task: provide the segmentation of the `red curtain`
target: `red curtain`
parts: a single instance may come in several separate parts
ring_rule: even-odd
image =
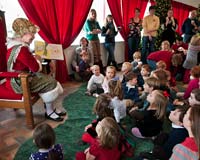
[[[5,71],[7,70],[6,65],[7,67],[6,60],[6,55],[7,49],[5,44],[6,42],[6,35],[7,37],[6,32],[6,28],[5,21],[4,12],[2,11],[0,11],[0,36],[1,34],[0,39],[0,71]]]
[[[172,6],[174,14],[174,17],[177,19],[178,23],[178,27],[177,32],[181,33],[180,34],[182,33],[181,30],[182,25],[184,21],[188,16],[190,11],[195,9],[197,9],[193,7],[179,2],[173,1],[172,2]]]
[[[140,14],[142,19],[148,2],[148,0],[114,0],[116,1],[111,0],[107,0],[108,4],[114,19],[117,26],[121,26],[122,28],[120,31],[120,32],[122,36],[125,41],[125,55],[126,61],[128,56],[127,51],[128,47],[127,42],[128,29],[128,25],[130,18],[134,16],[134,10],[136,7],[140,9],[141,11],[142,12]]]
[[[62,44],[63,49],[67,48],[74,40],[77,36],[81,30],[87,17],[90,8],[93,0],[18,0],[21,6],[29,19],[38,26],[40,29],[39,33],[42,38],[48,43]],[[56,66],[56,79],[62,83],[67,81],[69,77],[68,76],[66,63],[65,59],[62,61],[57,61]]]

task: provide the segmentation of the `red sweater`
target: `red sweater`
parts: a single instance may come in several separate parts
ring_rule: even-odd
[[[16,60],[13,65],[13,70],[18,71],[28,71],[37,72],[40,68],[39,64],[38,63],[29,50],[29,48],[25,46],[23,46],[19,52],[18,56],[17,56]],[[6,59],[8,62],[8,59],[11,53],[12,49],[13,48],[9,48],[7,52]],[[6,87],[10,89],[12,89],[11,84],[10,86],[10,81],[8,78],[6,82]]]
[[[167,66],[166,70],[170,70],[171,63],[172,53],[173,52],[167,51],[155,51],[157,52],[153,52],[148,55],[147,60],[151,60],[157,62],[161,60],[165,62]]]

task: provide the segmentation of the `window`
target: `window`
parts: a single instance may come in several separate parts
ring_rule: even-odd
[[[99,23],[100,27],[103,27],[104,23],[104,21],[107,15],[110,14],[111,14],[111,12],[108,5],[107,0],[94,0],[92,4],[91,9],[95,9],[97,13],[97,20]],[[84,31],[84,28],[83,28],[80,33],[77,37],[72,44],[73,45],[79,44],[79,39],[80,41],[81,37],[85,37],[86,35]],[[116,39],[115,37],[116,41],[123,41],[123,39],[120,34],[117,34]],[[104,36],[103,38],[100,34],[99,36],[100,42],[104,43]]]
[[[8,37],[12,37],[13,33],[12,26],[13,20],[19,17],[26,18],[28,18],[27,17],[24,12],[17,0],[0,0],[0,9],[4,11],[5,11],[5,16],[7,29]],[[103,24],[104,26],[104,21],[107,15],[111,13],[107,3],[107,0],[94,0],[91,8],[95,9],[97,12],[97,20],[102,28]],[[85,38],[85,33],[83,28],[77,37],[72,44],[72,45],[76,45],[79,44],[79,40],[84,36]],[[123,41],[123,39],[120,34],[117,34],[116,39],[116,41]],[[42,40],[42,39],[37,33],[35,39],[36,40]],[[104,37],[103,37],[100,35],[99,34],[100,42],[104,42]],[[32,48],[30,49],[34,49],[34,44],[32,43],[30,47]]]

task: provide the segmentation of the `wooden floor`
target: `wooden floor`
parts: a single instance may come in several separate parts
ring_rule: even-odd
[[[0,109],[0,156],[0,160],[10,160],[14,159],[16,153],[21,144],[25,141],[32,136],[32,132],[33,130],[27,128],[25,122],[24,110],[19,110],[15,111],[12,109]],[[45,122],[49,124],[53,127],[55,127],[61,123],[65,123],[63,122],[67,119],[67,115],[64,121],[59,123],[48,120],[45,119],[44,115],[45,111],[43,107],[43,103],[40,99],[33,107],[34,116],[34,120],[36,124],[40,123]],[[64,97],[78,89],[78,88],[81,84],[82,83],[74,82],[67,82],[67,83],[63,85],[64,89],[64,94],[57,99],[54,105],[61,107],[62,105],[62,101]]]

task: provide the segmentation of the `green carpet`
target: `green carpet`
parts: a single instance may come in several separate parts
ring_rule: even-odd
[[[63,144],[64,151],[64,155],[65,159],[69,160],[73,160],[75,156],[75,152],[83,150],[88,147],[87,146],[87,145],[82,146],[78,146],[77,142],[81,139],[81,136],[84,130],[84,128],[87,124],[91,123],[92,120],[95,119],[95,115],[92,114],[92,110],[94,102],[95,102],[95,98],[83,95],[86,89],[86,85],[82,85],[77,91],[71,94],[64,99],[63,103],[63,107],[67,110],[68,114],[68,119],[65,123],[60,125],[56,128],[54,129],[56,134],[57,139],[57,143],[59,143]],[[32,153],[38,150],[37,149],[34,145],[32,141],[32,139],[29,139],[21,146],[16,154],[15,159],[16,160],[27,160],[31,153]],[[152,144],[150,140],[144,140],[138,139],[134,137],[129,133],[129,139],[135,141],[136,145],[135,152],[135,156],[136,156],[142,151],[150,151],[152,147]],[[129,132],[132,125],[131,124],[132,122],[128,116],[123,122],[127,127]],[[126,158],[129,159],[134,159],[132,158]]]

